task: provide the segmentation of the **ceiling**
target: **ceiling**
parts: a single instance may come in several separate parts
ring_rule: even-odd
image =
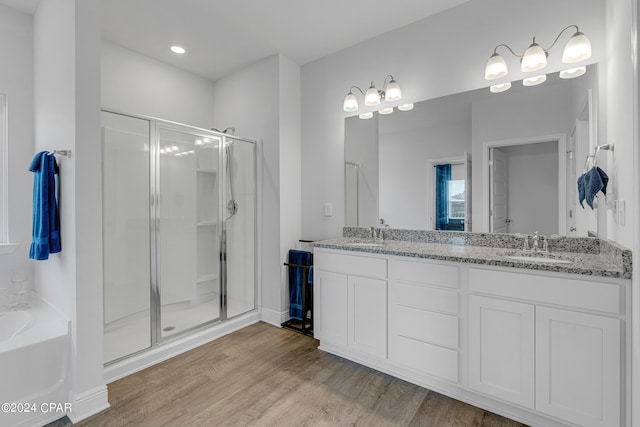
[[[470,0],[397,0],[390,2],[363,0],[231,0],[102,0],[102,38],[212,80],[216,80],[263,58],[279,53],[302,65],[384,33],[428,17]],[[30,13],[34,12],[40,0],[0,0],[0,3]],[[187,50],[187,54],[179,56],[170,52],[167,46],[173,42],[183,45]]]

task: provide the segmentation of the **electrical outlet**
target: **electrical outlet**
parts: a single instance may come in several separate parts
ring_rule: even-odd
[[[324,216],[327,217],[332,217],[333,214],[332,209],[332,203],[324,203]]]

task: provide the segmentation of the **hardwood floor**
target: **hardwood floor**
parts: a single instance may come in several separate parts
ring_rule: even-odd
[[[82,422],[77,426],[297,426],[431,426],[436,427],[465,426],[515,427],[523,425],[346,360],[317,350],[318,342],[312,338],[262,323],[258,323],[108,385],[111,408]],[[58,427],[71,425],[67,418],[49,425]]]

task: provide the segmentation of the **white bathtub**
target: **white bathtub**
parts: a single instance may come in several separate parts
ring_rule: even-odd
[[[69,336],[69,324],[58,312],[45,303],[39,301],[34,304],[33,308],[20,312],[9,312],[0,315],[0,404],[8,403],[10,412],[6,412],[6,406],[0,410],[0,427],[19,426],[34,426],[43,425],[64,416],[64,412],[58,411],[61,407],[52,407],[50,403],[61,403],[63,408],[68,399],[68,386],[67,375]]]

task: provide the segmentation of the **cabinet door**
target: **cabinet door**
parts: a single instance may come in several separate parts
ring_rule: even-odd
[[[348,300],[348,284],[347,275],[317,270],[314,273],[314,336],[321,341],[335,345],[345,347],[347,346],[347,326],[348,318],[347,314]]]
[[[542,307],[536,307],[536,409],[540,411],[583,426],[618,426],[620,419],[621,358],[620,349],[620,321],[613,318]]]
[[[349,299],[348,346],[353,349],[381,359],[387,359],[387,281],[383,280],[349,276],[348,281]]]
[[[535,310],[533,305],[471,295],[469,299],[469,384],[470,388],[495,397],[530,408],[534,408],[534,380],[535,376],[534,345],[534,316]]]

